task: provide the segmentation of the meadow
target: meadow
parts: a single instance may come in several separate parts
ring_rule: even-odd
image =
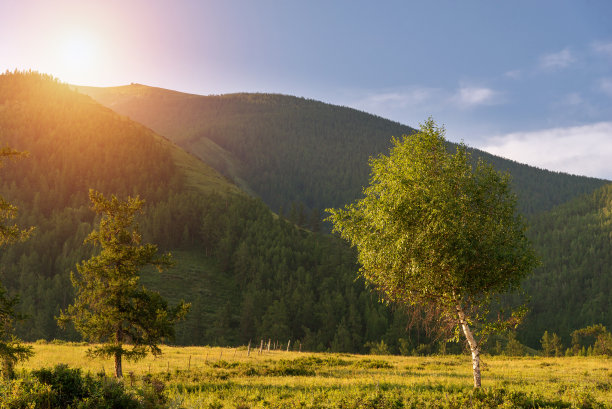
[[[478,408],[501,407],[605,408],[612,407],[612,359],[608,357],[563,357],[557,358],[483,356],[483,389],[478,391],[473,390],[470,358],[466,355],[454,355],[419,357],[315,353],[280,350],[262,351],[247,348],[183,347],[164,346],[162,356],[150,356],[138,362],[124,362],[125,385],[136,388],[145,384],[152,385],[170,408],[410,408]],[[36,355],[16,369],[23,372],[64,363],[72,368],[81,368],[84,373],[113,375],[112,360],[90,359],[86,356],[87,344],[32,344]]]

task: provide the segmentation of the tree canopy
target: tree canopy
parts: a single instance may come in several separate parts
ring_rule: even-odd
[[[389,156],[381,155],[370,160],[371,172],[370,184],[364,191],[365,197],[341,209],[328,209],[335,230],[357,248],[361,275],[388,300],[410,307],[450,329],[458,336],[462,329],[467,339],[474,359],[475,385],[480,386],[478,362],[480,343],[475,339],[469,326],[474,326],[477,333],[485,334],[496,323],[489,320],[489,309],[493,296],[519,286],[520,282],[537,264],[537,259],[525,234],[526,225],[516,210],[516,199],[510,188],[509,176],[498,173],[489,165],[479,160],[474,166],[465,146],[460,144],[453,155],[448,152],[443,130],[430,118],[416,134],[393,140]],[[505,322],[516,323],[516,316]]]

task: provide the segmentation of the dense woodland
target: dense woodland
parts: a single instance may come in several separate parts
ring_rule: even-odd
[[[24,340],[79,339],[75,331],[58,329],[54,317],[74,299],[69,276],[77,262],[91,256],[93,249],[82,244],[96,222],[86,194],[90,188],[124,197],[138,194],[147,201],[145,215],[138,221],[145,240],[174,253],[176,266],[162,275],[146,270],[142,281],[173,302],[182,298],[193,304],[190,315],[177,329],[177,343],[235,345],[269,339],[301,345],[305,350],[364,351],[378,347],[401,353],[434,351],[432,340],[416,330],[406,331],[406,315],[383,304],[356,277],[357,268],[353,251],[342,241],[321,229],[321,208],[342,205],[354,199],[368,179],[367,157],[386,150],[391,134],[410,132],[409,128],[352,110],[292,97],[241,94],[221,97],[186,96],[153,89],[155,98],[178,99],[175,121],[190,126],[175,139],[181,145],[191,140],[191,151],[201,157],[214,156],[209,164],[262,199],[235,192],[235,187],[206,166],[193,168],[194,158],[179,151],[170,141],[47,76],[31,73],[8,73],[0,76],[0,142],[30,154],[26,159],[5,163],[1,171],[0,194],[19,208],[18,225],[37,227],[29,241],[0,249],[0,279],[12,294],[21,294],[21,309],[31,317],[17,329]],[[524,285],[531,297],[532,312],[518,334],[520,340],[536,347],[544,330],[559,333],[567,346],[571,331],[597,322],[612,327],[610,301],[610,187],[580,197],[602,185],[603,181],[543,171],[491,157],[496,166],[511,170],[524,212],[530,214],[531,234],[544,264]],[[151,118],[169,121],[144,95],[141,99]],[[189,108],[188,101],[211,108],[208,114]],[[576,199],[550,212],[541,212],[571,198]],[[122,101],[133,103],[133,95],[128,92]],[[169,123],[163,135],[170,138],[169,129],[177,124]],[[281,211],[279,216],[271,213],[268,206]]]
[[[599,323],[605,325],[609,330],[612,326],[612,183],[588,195],[571,201],[531,220],[530,236],[544,264],[524,284],[525,291],[531,295],[530,310],[527,323],[520,331],[528,344],[537,345],[537,341],[544,331],[552,329],[562,335],[565,347],[570,345],[569,333],[584,326]]]

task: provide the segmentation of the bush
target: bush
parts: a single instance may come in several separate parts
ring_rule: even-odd
[[[111,408],[134,409],[150,407],[162,407],[163,399],[153,391],[143,390],[140,397],[136,396],[125,389],[124,385],[119,381],[101,376],[93,377],[88,374],[83,376],[80,369],[71,369],[64,365],[58,365],[50,370],[46,368],[35,371],[28,377],[0,384],[0,408],[19,408],[69,409],[86,409]]]
[[[390,353],[389,349],[387,345],[384,341],[385,340],[381,340],[379,343],[375,342],[369,342],[365,344],[365,348],[369,348],[369,353],[372,355],[389,355]]]

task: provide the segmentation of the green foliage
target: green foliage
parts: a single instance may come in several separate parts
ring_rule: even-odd
[[[507,342],[503,351],[503,355],[510,356],[524,356],[526,352],[524,346],[518,341],[514,332],[509,332]]]
[[[54,317],[73,300],[69,272],[74,265],[92,254],[92,247],[80,245],[93,227],[95,217],[89,210],[87,191],[89,187],[105,193],[113,192],[123,196],[138,193],[152,204],[163,199],[182,186],[182,180],[172,156],[171,145],[142,126],[123,118],[48,76],[30,72],[17,72],[0,75],[0,143],[29,153],[27,160],[5,162],[0,183],[0,194],[20,209],[15,221],[18,226],[36,226],[36,232],[25,242],[15,244],[0,251],[0,279],[10,294],[19,293],[22,301],[17,311],[32,318],[19,324],[15,332],[20,338],[29,340],[63,338],[77,339],[78,335],[72,330],[63,333],[57,326]]]
[[[14,367],[17,362],[26,360],[33,355],[32,346],[23,345],[19,339],[14,334],[14,326],[17,321],[25,318],[16,312],[15,308],[19,301],[18,296],[10,297],[8,296],[4,287],[0,283],[0,360],[1,366],[0,371],[4,379],[11,379],[14,375]]]
[[[161,270],[171,264],[170,255],[157,256],[157,246],[150,244],[142,245],[140,235],[134,221],[135,216],[141,209],[143,202],[138,197],[122,202],[114,196],[106,200],[101,193],[90,190],[90,197],[94,210],[102,216],[99,229],[92,232],[86,240],[100,246],[100,253],[77,265],[78,275],[72,274],[72,281],[76,291],[76,300],[59,318],[60,323],[74,322],[76,328],[88,341],[104,343],[90,351],[93,356],[115,357],[116,376],[121,378],[121,356],[131,359],[141,359],[148,350],[155,355],[162,353],[157,344],[174,336],[174,324],[188,312],[189,305],[182,302],[174,308],[169,308],[166,301],[157,293],[146,290],[139,282],[141,270],[148,266],[154,266]],[[123,347],[125,343],[132,345],[131,351]]]
[[[543,262],[541,266],[523,284],[525,291],[532,295],[529,305],[531,311],[526,318],[529,324],[519,330],[519,336],[528,344],[535,345],[545,330],[553,330],[559,334],[564,344],[569,345],[571,341],[571,332],[589,325],[602,324],[610,328],[612,324],[612,300],[609,295],[612,291],[612,280],[609,273],[612,262],[612,241],[609,236],[612,229],[612,183],[590,194],[562,205],[549,212],[530,219],[531,228],[528,234]]]
[[[23,230],[15,224],[11,225],[7,224],[9,220],[11,220],[15,218],[17,214],[17,207],[10,204],[4,198],[0,196],[0,246],[22,241],[29,237],[33,230],[33,227]],[[0,159],[7,157],[11,158],[27,156],[24,152],[19,152],[7,147],[5,147],[0,149]],[[0,166],[3,164],[0,160]]]
[[[563,356],[563,346],[561,342],[560,338],[556,333],[552,333],[552,335],[549,335],[548,331],[545,331],[541,339],[541,343],[542,349],[544,356],[551,357],[549,356],[554,356],[558,357]]]
[[[154,407],[161,408],[165,407],[164,402],[143,389],[137,394],[127,390],[123,383],[103,377],[94,377],[89,374],[83,375],[80,369],[71,369],[64,365],[60,365],[49,369],[45,368],[31,372],[31,376],[0,385],[0,408],[18,408],[71,409],[123,408],[128,409],[150,408]]]
[[[28,359],[32,354],[32,348],[21,344],[20,340],[14,334],[16,322],[25,318],[16,312],[16,307],[20,301],[18,296],[10,297],[0,281],[0,362],[1,366],[0,371],[4,379],[9,379],[13,377],[14,373],[14,365],[18,362]],[[0,195],[0,246],[25,240],[32,232],[33,228],[23,230],[15,224],[11,225],[7,224],[8,220],[16,218],[17,208],[9,203]],[[7,147],[0,149],[0,159],[23,156],[24,154]]]
[[[366,343],[366,345],[365,346],[369,348],[369,353],[373,355],[389,355],[390,353],[389,349],[384,340],[379,341],[381,342],[372,342]]]
[[[572,351],[574,355],[580,355],[584,356],[591,355],[605,355],[612,356],[612,335],[601,323],[596,325],[593,325],[573,331],[571,335],[572,339]],[[583,349],[588,348],[589,352],[585,353]]]
[[[388,300],[419,310],[426,310],[428,317],[450,324],[457,332],[460,322],[456,312],[467,309],[470,323],[480,324],[479,330],[487,331],[489,304],[493,295],[516,287],[537,263],[529,242],[524,234],[525,224],[515,211],[516,199],[510,190],[508,176],[499,175],[491,166],[479,161],[473,168],[465,146],[460,146],[455,154],[447,153],[442,131],[430,120],[423,125],[420,133],[405,137],[401,140],[393,139],[393,148],[388,156],[381,155],[371,160],[372,172],[370,186],[364,190],[365,197],[344,209],[329,209],[334,228],[357,249],[361,275]]]

